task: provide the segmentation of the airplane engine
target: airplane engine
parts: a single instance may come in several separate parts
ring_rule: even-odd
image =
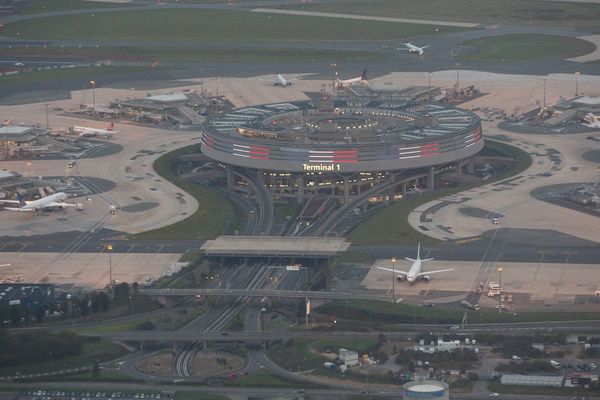
[[[404,278],[400,275],[399,275],[396,277],[397,281],[402,281],[403,279]]]
[[[430,281],[430,277],[426,275],[424,277],[423,275],[421,279],[426,282],[429,282]]]

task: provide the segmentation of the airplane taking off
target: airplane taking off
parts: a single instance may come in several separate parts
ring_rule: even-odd
[[[336,79],[336,83],[337,83],[339,87],[347,86],[357,84],[366,84],[368,83],[367,76],[367,69],[364,69],[360,77],[353,78],[344,80],[338,79]]]
[[[421,271],[421,267],[423,262],[434,260],[433,258],[424,259],[420,259],[420,242],[418,245],[417,259],[406,258],[406,260],[413,262],[408,272],[389,268],[381,267],[377,267],[382,270],[391,271],[398,274],[396,277],[397,280],[405,280],[412,284],[418,279],[420,279],[426,282],[430,280],[430,274],[453,271],[455,269],[447,269],[424,272]]]
[[[33,201],[25,201],[19,194],[19,200],[0,200],[0,203],[16,204],[20,207],[4,207],[4,209],[9,210],[23,212],[38,212],[43,209],[55,207],[76,207],[76,204],[65,203],[64,201],[69,197],[65,192],[59,192]]]
[[[284,87],[292,85],[293,82],[302,78],[292,79],[286,79],[283,75],[279,74],[277,74],[275,78],[275,80],[266,80],[268,81],[272,83],[276,86],[280,86]],[[266,79],[259,79],[261,80],[265,80]]]
[[[423,46],[424,47],[419,47],[408,42],[409,43],[401,43],[406,47],[404,48],[398,48],[398,50],[403,51],[407,51],[410,53],[418,53],[419,55],[423,55],[426,48],[429,48],[429,45]]]

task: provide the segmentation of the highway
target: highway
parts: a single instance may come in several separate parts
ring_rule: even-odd
[[[118,341],[155,342],[161,341],[180,342],[196,341],[217,342],[250,342],[298,339],[330,339],[334,338],[344,340],[371,338],[376,338],[382,333],[387,337],[395,339],[404,338],[408,335],[423,331],[462,334],[471,334],[479,332],[494,332],[512,334],[557,331],[562,331],[579,333],[600,331],[600,321],[565,321],[563,322],[513,323],[499,324],[476,324],[466,325],[464,329],[449,329],[449,325],[437,325],[415,324],[396,325],[396,330],[387,332],[372,331],[366,332],[336,331],[276,331],[246,332],[213,332],[191,331],[151,331],[107,333],[85,333],[80,335],[88,337],[95,337]]]
[[[241,296],[248,297],[268,297],[291,298],[307,298],[330,299],[339,299],[343,300],[354,299],[368,300],[391,301],[391,297],[378,294],[374,294],[366,292],[336,292],[314,291],[281,290],[273,289],[258,289],[254,290],[250,289],[140,289],[140,293],[149,296],[208,296],[237,297]]]

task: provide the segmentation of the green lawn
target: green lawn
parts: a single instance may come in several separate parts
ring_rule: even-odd
[[[439,241],[417,231],[407,222],[409,213],[421,205],[448,195],[460,192],[480,185],[466,185],[448,189],[439,189],[434,192],[426,192],[422,194],[416,194],[394,203],[387,207],[379,209],[375,214],[357,226],[349,235],[349,240],[355,244],[415,244],[419,242],[425,244],[435,244]],[[513,167],[491,180],[480,183],[483,185],[518,174],[531,166],[531,159],[527,153],[520,149],[513,146],[495,141],[487,140],[483,151],[489,151],[493,154],[511,157],[517,161]]]
[[[33,14],[58,11],[82,10],[89,9],[112,8],[116,8],[126,6],[131,6],[128,4],[123,4],[107,2],[100,2],[77,0],[37,0],[33,1],[28,1],[23,8],[19,10],[18,14]]]
[[[130,239],[163,239],[174,240],[197,239],[211,239],[223,233],[226,225],[226,221],[233,212],[231,204],[227,201],[214,189],[185,181],[178,178],[174,169],[178,167],[176,161],[178,156],[194,151],[199,151],[199,145],[193,145],[166,154],[157,159],[154,164],[154,169],[160,176],[176,185],[181,189],[194,197],[199,202],[199,208],[195,213],[180,222],[157,229],[133,235]]]
[[[11,75],[4,75],[0,76],[0,84],[20,84],[57,79],[62,79],[80,77],[87,79],[96,79],[101,76],[105,77],[110,76],[121,76],[129,74],[134,75],[147,69],[146,67],[126,67],[102,66],[100,67],[63,68],[61,69],[37,70]]]
[[[69,15],[34,19],[6,24],[0,31],[2,36],[42,39],[120,40],[129,40],[139,42],[156,40],[163,41],[197,41],[223,43],[240,41],[303,40],[338,40],[345,41],[368,40],[396,40],[416,36],[458,31],[460,29],[425,25],[367,21],[352,24],[349,30],[349,24],[333,18],[276,15],[236,11],[186,9],[164,9],[156,10],[110,12],[91,15]]]
[[[443,0],[401,0],[359,0],[344,3],[342,8],[338,2],[315,4],[307,4],[290,6],[290,8],[313,11],[340,12],[354,14],[373,15],[391,17],[429,19],[446,21],[477,22],[486,25],[501,23],[514,23],[518,24],[583,26],[598,27],[599,4],[560,2],[552,2],[541,0]]]
[[[94,48],[31,47],[27,48],[0,48],[0,56],[19,59],[23,57],[77,59],[101,60],[105,59],[120,62],[148,63],[148,65],[160,61],[161,65],[178,62],[211,62],[244,63],[248,62],[259,63],[313,61],[344,61],[373,60],[381,57],[377,52],[315,50],[262,49],[227,48],[215,49],[193,49],[182,47],[102,47]]]
[[[461,43],[464,45],[475,47],[475,51],[461,57],[463,60],[474,61],[507,62],[522,61],[540,59],[562,59],[579,56],[594,51],[596,46],[592,43],[581,39],[562,36],[539,34],[514,34],[474,39]]]
[[[447,324],[460,324],[465,311],[464,309],[450,310],[439,307],[424,307],[406,303],[398,303],[364,300],[351,300],[347,301],[335,300],[318,308],[318,312],[328,315],[335,315],[341,318],[381,324],[390,323]],[[515,315],[511,313],[504,313],[500,314],[494,310],[483,310],[478,312],[468,311],[468,324],[503,322],[507,323],[516,322],[540,322],[558,320],[600,320],[600,312],[558,312],[554,311],[520,312]]]
[[[224,396],[215,394],[198,392],[197,391],[191,392],[193,391],[183,391],[177,390],[175,396],[177,400],[229,400],[229,398]]]

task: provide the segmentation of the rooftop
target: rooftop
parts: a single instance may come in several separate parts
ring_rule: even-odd
[[[207,241],[201,248],[207,255],[218,256],[253,256],[257,257],[268,256],[285,256],[306,257],[310,258],[319,257],[331,257],[346,250],[351,245],[342,238],[300,237],[289,238],[274,236],[221,236],[213,240]]]

